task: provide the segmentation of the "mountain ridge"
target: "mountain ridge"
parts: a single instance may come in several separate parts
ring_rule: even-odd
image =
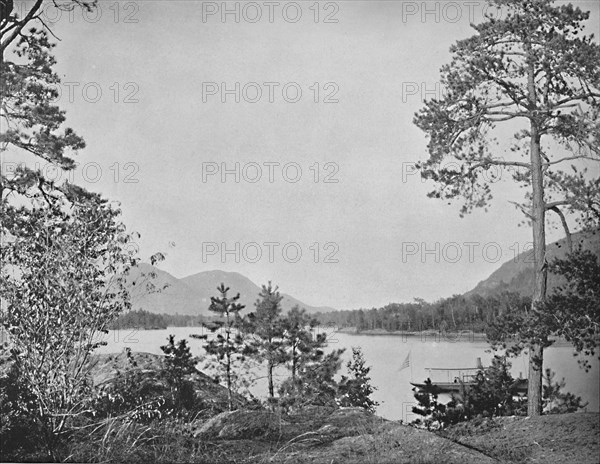
[[[240,303],[244,305],[246,311],[253,311],[261,287],[239,272],[215,269],[196,273],[178,279],[166,271],[142,262],[132,274],[138,278],[143,274],[155,273],[154,285],[159,288],[166,286],[162,291],[148,294],[143,285],[132,286],[132,309],[137,310],[142,309],[156,314],[210,315],[208,308],[211,302],[210,297],[218,295],[217,288],[223,282],[230,290],[230,296],[240,293]],[[506,291],[519,293],[524,296],[531,296],[533,286],[533,269],[532,250],[527,250],[501,265],[486,278],[482,280],[472,289],[462,294],[467,297],[477,294],[485,297]],[[600,256],[600,230],[572,233],[573,247],[590,250]],[[296,305],[311,313],[335,311],[335,308],[324,306],[317,307],[306,304],[289,294],[281,293],[283,297],[282,306],[284,313]],[[551,261],[556,258],[564,258],[568,251],[565,237],[547,245],[547,260]],[[561,277],[549,273],[548,278],[548,293],[562,283]]]
[[[504,291],[516,292],[524,296],[531,296],[533,287],[533,260],[532,249],[521,253],[511,260],[505,262],[485,279],[481,281],[471,290],[462,295],[467,296],[478,294],[485,297]],[[572,238],[573,249],[589,250],[600,257],[600,230],[588,231],[573,233]],[[547,245],[547,262],[557,258],[562,259],[569,253],[566,237]],[[548,294],[564,281],[559,277],[549,272],[547,284]]]
[[[146,263],[142,263],[133,271],[133,280],[139,280],[146,274],[155,273],[156,277],[150,282],[162,291],[149,293],[145,291],[144,286],[137,285],[141,290],[132,290],[132,310],[144,310],[154,313],[178,314],[187,315],[210,315],[208,308],[211,302],[210,297],[218,295],[217,288],[221,283],[230,288],[229,297],[240,293],[239,303],[245,305],[247,311],[252,311],[259,294],[261,287],[242,274],[235,272],[224,271],[216,269],[207,271],[203,271],[180,278],[175,277],[168,272]],[[296,305],[306,309],[308,313],[334,311],[334,308],[323,306],[316,307],[309,305],[290,295],[283,293],[282,307],[285,313]],[[145,280],[150,280],[147,276]]]

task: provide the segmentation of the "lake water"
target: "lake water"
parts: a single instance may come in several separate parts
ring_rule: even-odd
[[[415,402],[409,381],[421,382],[429,376],[427,367],[454,368],[475,367],[477,358],[481,358],[484,367],[490,364],[493,354],[486,352],[490,346],[484,341],[474,340],[466,335],[452,340],[432,336],[424,337],[416,336],[360,335],[330,332],[327,337],[330,349],[345,348],[344,365],[340,371],[345,374],[345,363],[351,356],[351,346],[361,347],[367,363],[371,368],[371,383],[378,388],[372,397],[381,404],[376,412],[387,419],[410,421],[416,418],[411,411]],[[587,411],[598,411],[600,394],[599,375],[600,363],[597,358],[590,358],[592,369],[587,373],[579,366],[570,346],[553,346],[545,351],[544,368],[548,367],[556,372],[555,380],[566,378],[565,390],[580,396],[588,402]],[[197,356],[204,355],[203,345],[205,341],[189,338],[190,334],[202,332],[200,327],[176,327],[162,330],[128,330],[112,331],[106,337],[107,345],[96,351],[103,353],[117,353],[128,347],[135,351],[161,354],[160,346],[165,344],[169,334],[174,334],[176,339],[187,338],[193,354]],[[512,373],[516,378],[521,372],[525,378],[528,372],[527,359],[522,356],[512,360]],[[265,378],[260,378],[251,391],[258,396],[265,396],[267,390]],[[410,351],[410,367],[400,368]],[[280,369],[278,378],[283,379],[288,373]],[[443,380],[437,378],[432,376],[432,380]]]

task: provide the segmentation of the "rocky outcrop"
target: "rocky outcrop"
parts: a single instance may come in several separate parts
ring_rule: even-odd
[[[342,408],[334,410],[330,408],[310,407],[308,409],[313,412],[312,419],[307,419],[306,411],[302,411],[302,415],[284,415],[262,409],[253,410],[245,409],[224,412],[204,421],[198,421],[194,426],[194,437],[209,440],[273,439],[277,437],[283,440],[290,440],[295,443],[304,442],[307,438],[312,444],[316,441],[323,442],[330,442],[338,438],[348,435],[355,435],[375,430],[380,425],[388,422],[360,408]]]
[[[200,425],[194,434],[195,438],[208,439],[221,439],[232,440],[262,438],[266,438],[278,434],[280,430],[285,424],[275,413],[263,410],[237,410],[224,412],[212,418]]]
[[[94,355],[90,361],[90,371],[94,384],[99,387],[109,384],[114,381],[119,373],[132,369],[139,373],[149,392],[153,392],[158,395],[168,388],[164,379],[160,374],[163,364],[164,356],[144,352],[132,353],[136,366],[132,367],[125,352],[110,354]],[[214,412],[224,411],[228,409],[228,398],[227,389],[222,386],[207,375],[200,371],[196,371],[187,378],[192,382],[195,394],[206,408]],[[235,395],[234,399],[238,408],[247,405],[247,400],[240,395]]]
[[[301,422],[295,422],[294,416],[283,416],[266,410],[240,410],[222,413],[204,422],[199,422],[193,437],[202,442],[227,441],[227,449],[252,449],[256,459],[246,462],[269,462],[283,464],[309,463],[314,464],[362,464],[371,463],[407,464],[417,462],[440,462],[452,464],[491,464],[499,461],[490,456],[432,433],[382,419],[360,408],[341,408],[333,411],[317,410],[311,422],[303,417]]]

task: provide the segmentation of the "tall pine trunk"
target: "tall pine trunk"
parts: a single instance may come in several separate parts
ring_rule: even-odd
[[[231,373],[231,356],[230,333],[230,324],[229,311],[226,311],[226,319],[227,323],[226,336],[226,375],[228,395],[228,404],[229,412],[233,410],[232,388]]]
[[[272,400],[274,397],[274,390],[273,375],[273,371],[274,367],[272,361],[269,361],[268,366],[268,385],[269,395]]]
[[[292,382],[295,387],[296,381],[296,371],[297,367],[296,350],[296,345],[297,344],[293,343],[292,348],[292,370],[291,368]]]
[[[530,150],[532,193],[532,208],[531,215],[533,230],[534,280],[532,303],[532,310],[545,301],[546,294],[546,283],[547,277],[545,231],[545,207],[542,165],[540,149],[540,135],[536,114],[537,110],[535,88],[534,64],[530,46],[528,46],[528,84],[529,110],[532,114],[530,121]],[[543,345],[537,344],[530,348],[529,358],[528,401],[528,416],[541,416],[542,402]]]
[[[230,355],[231,354],[227,353],[227,359],[226,372],[227,380],[228,400],[228,404],[229,412],[233,410],[232,390],[231,373],[231,364]]]

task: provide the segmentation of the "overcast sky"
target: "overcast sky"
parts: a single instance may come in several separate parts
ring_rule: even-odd
[[[427,2],[428,13],[423,16],[424,2],[379,1],[291,2],[227,3],[233,12],[222,18],[222,2],[176,1],[110,2],[100,1],[100,10],[84,19],[80,10],[59,15],[50,7],[46,15],[60,41],[55,51],[63,83],[60,104],[67,110],[68,124],[85,137],[88,147],[77,156],[81,165],[73,174],[76,181],[121,203],[125,224],[142,235],[139,244],[142,257],[163,250],[168,258],[160,267],[178,277],[213,269],[240,272],[258,284],[273,280],[282,290],[310,304],[344,309],[410,301],[415,297],[431,300],[467,291],[531,241],[530,229],[517,226],[523,217],[508,201],[522,198],[506,173],[495,184],[495,199],[488,212],[477,211],[461,220],[458,205],[425,197],[430,187],[411,171],[413,163],[427,158],[425,135],[412,124],[413,115],[422,105],[423,98],[439,95],[439,68],[450,60],[449,45],[472,34],[469,19],[480,20],[485,2]],[[589,30],[599,32],[599,2],[575,2],[592,13]],[[563,236],[558,230],[549,230],[550,241]],[[222,182],[222,166],[231,171]]]

